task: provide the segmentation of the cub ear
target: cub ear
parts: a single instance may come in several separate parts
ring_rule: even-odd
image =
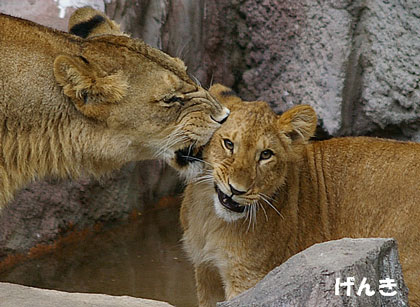
[[[313,108],[309,106],[305,105],[300,105],[294,107],[290,109],[284,113],[279,117],[278,122],[280,129],[290,139],[292,143],[306,143],[314,134],[316,129],[317,121],[317,117],[315,112]]]
[[[56,80],[63,88],[64,94],[70,98],[75,104],[78,109],[87,116],[97,117],[106,110],[103,108],[105,105],[119,102],[126,94],[128,87],[128,83],[121,71],[113,74],[108,74],[99,67],[91,63],[83,57],[74,56],[60,55],[54,60],[54,73]]]
[[[103,13],[100,11],[87,6],[87,7],[78,8],[69,18],[68,29],[69,33],[76,35],[83,38],[88,38],[100,35],[108,34],[115,35],[120,35],[129,36],[121,31],[120,27],[117,23],[110,19]]]
[[[211,95],[224,105],[229,108],[233,107],[236,104],[242,102],[241,98],[239,98],[233,90],[223,85],[219,84],[215,84],[210,87],[209,91]]]

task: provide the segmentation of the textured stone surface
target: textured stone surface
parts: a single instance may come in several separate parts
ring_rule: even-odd
[[[5,307],[58,307],[56,306],[65,307],[83,306],[90,307],[129,307],[133,306],[140,307],[168,307],[173,306],[167,303],[151,300],[136,298],[125,296],[114,296],[98,294],[72,293],[51,290],[47,290],[5,283],[0,283],[0,306]]]
[[[360,14],[360,23],[356,38],[362,42],[358,54],[358,59],[362,68],[362,86],[360,90],[361,99],[355,103],[353,110],[354,120],[352,124],[353,131],[357,133],[377,129],[385,129],[389,126],[398,128],[404,136],[420,141],[420,91],[419,87],[420,75],[420,24],[420,1],[414,1],[406,0],[397,2],[389,1],[368,1]]]
[[[303,1],[245,0],[241,1],[219,1],[215,4],[208,4],[209,13],[204,24],[204,46],[208,47],[203,59],[208,68],[207,77],[213,76],[213,80],[232,86],[245,98],[268,100],[275,109],[281,111],[294,104],[303,103],[312,105],[317,110],[322,128],[330,135],[360,135],[369,134],[406,139],[415,139],[419,129],[419,104],[418,84],[420,77],[418,51],[420,38],[417,34],[420,26],[420,2],[416,1]],[[213,65],[207,63],[208,58]]]
[[[407,295],[408,291],[403,280],[396,243],[393,239],[343,239],[314,245],[294,256],[272,271],[253,288],[242,293],[230,301],[219,303],[219,307],[250,306],[375,306],[408,306]],[[341,288],[340,295],[335,295],[335,288],[336,278],[340,278],[340,282],[344,282],[347,277],[354,277],[356,286],[350,296],[346,295],[345,288]],[[395,279],[396,287],[391,288],[397,293],[392,296],[382,296],[379,291],[379,281],[388,278]],[[364,276],[375,294],[369,296],[362,292],[360,296],[356,294]],[[384,289],[385,293],[390,290]]]

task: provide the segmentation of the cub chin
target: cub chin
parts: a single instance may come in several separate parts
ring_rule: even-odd
[[[215,306],[217,301],[231,298],[252,287],[270,271],[295,254],[316,243],[347,237],[394,237],[398,241],[405,281],[410,289],[410,304],[419,304],[420,285],[418,281],[420,274],[420,223],[420,144],[361,137],[332,139],[327,141],[308,142],[315,132],[317,119],[314,110],[308,106],[297,106],[277,116],[265,102],[245,102],[233,95],[231,90],[220,85],[214,85],[209,92],[231,110],[231,114],[224,124],[217,130],[204,150],[205,171],[195,181],[187,186],[181,209],[181,223],[184,231],[183,240],[184,247],[194,266],[199,306]]]

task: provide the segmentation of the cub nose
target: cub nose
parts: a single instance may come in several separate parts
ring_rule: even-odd
[[[232,195],[242,195],[246,193],[246,191],[243,191],[235,189],[230,183],[229,185],[230,189],[232,193]]]
[[[216,117],[211,116],[212,120],[216,121],[217,123],[222,124],[226,121],[230,114],[230,110],[225,107],[224,106],[222,114],[220,116]]]

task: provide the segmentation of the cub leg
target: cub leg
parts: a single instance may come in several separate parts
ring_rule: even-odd
[[[209,264],[201,264],[195,267],[195,274],[197,293],[198,301],[200,307],[212,307],[216,306],[216,303],[224,300],[224,292],[220,276],[217,268]]]

